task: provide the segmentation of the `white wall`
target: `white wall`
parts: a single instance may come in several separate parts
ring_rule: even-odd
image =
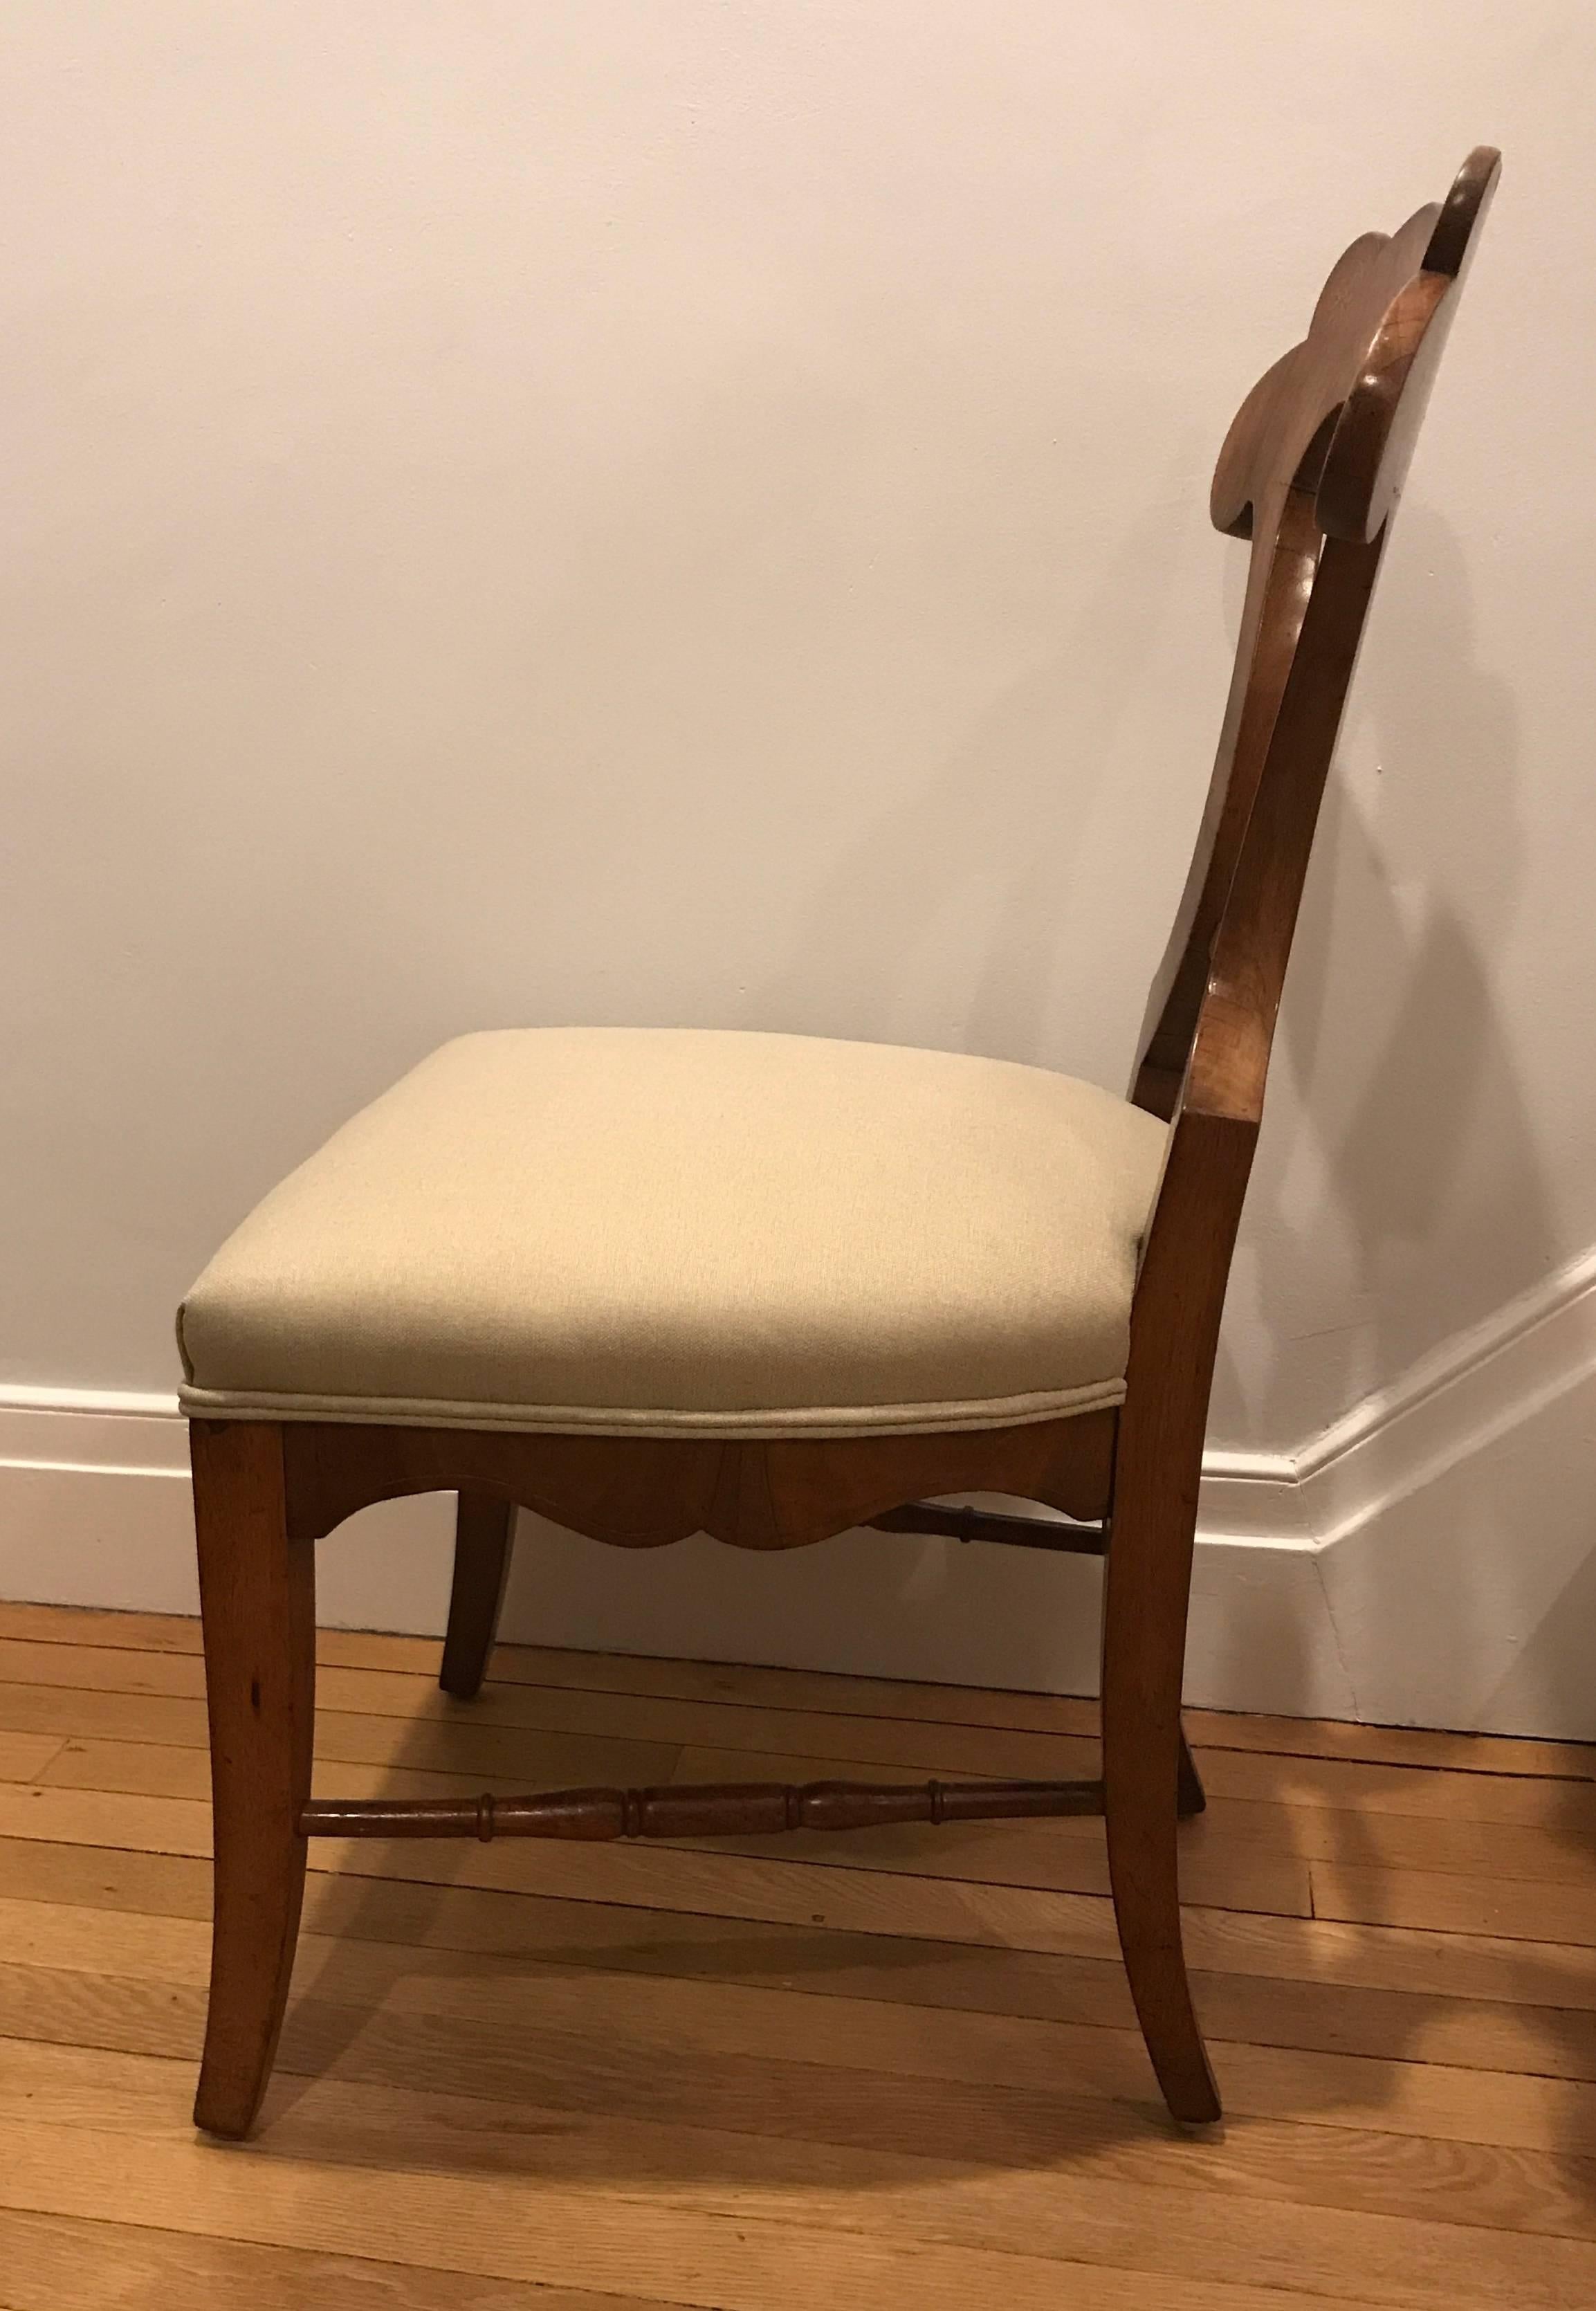
[[[1478,1365],[1479,1332],[1596,1241],[1589,1012],[1596,670],[1583,632],[1590,555],[1590,140],[1596,24],[1583,1],[1349,0],[1349,5],[919,0],[345,0],[204,1],[12,0],[4,44],[4,754],[3,1382],[47,1403],[172,1387],[171,1306],[221,1234],[336,1121],[440,1039],[467,1026],[565,1020],[753,1024],[981,1050],[1120,1083],[1191,836],[1222,698],[1243,554],[1206,527],[1208,468],[1240,393],[1303,326],[1314,283],[1353,231],[1400,222],[1484,137],[1509,161],[1403,510],[1308,899],[1215,1398],[1216,1481],[1291,1487],[1339,1415],[1414,1371]],[[1405,1611],[1550,1546],[1505,1492],[1459,1560],[1438,1526]],[[170,1543],[100,1510],[65,1589],[126,1596]],[[6,1585],[48,1594],[61,1533],[17,1511]],[[993,1655],[1034,1613],[1029,1569],[983,1572]],[[1554,1600],[1596,1550],[1572,1465]],[[821,1654],[840,1600],[831,1557],[796,1571]],[[353,1618],[398,1609],[375,1572],[344,1601]],[[1298,1512],[1217,1512],[1259,1539]],[[1526,1403],[1583,1375],[1519,1373]],[[1369,1532],[1413,1473],[1363,1501]]]

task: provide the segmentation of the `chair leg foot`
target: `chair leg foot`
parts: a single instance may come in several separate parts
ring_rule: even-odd
[[[460,1700],[475,1698],[481,1690],[496,1634],[513,1547],[516,1512],[513,1504],[485,1495],[463,1492],[458,1496],[453,1578],[440,1684],[443,1689]]]
[[[1191,1997],[1183,1949],[1178,1879],[1177,1823],[1187,1795],[1202,1798],[1193,1766],[1190,1792],[1182,1766],[1190,1764],[1179,1722],[1190,1537],[1182,1553],[1153,1528],[1118,1524],[1109,1555],[1105,1602],[1102,1727],[1104,1812],[1112,1893],[1127,1974],[1149,2055],[1171,2115],[1189,2125],[1212,2124],[1223,2113]]]
[[[1158,2083],[1173,2117],[1190,2125],[1210,2124],[1221,2118],[1221,2104],[1191,2000],[1182,1944],[1174,1855],[1175,1811],[1173,1803],[1160,1810],[1166,1818],[1156,1825],[1140,1792],[1113,1788],[1104,1774],[1111,1881],[1119,1934],[1132,1995]]]
[[[303,1893],[307,1850],[299,1818],[310,1790],[315,1659],[313,1543],[287,1537],[281,1430],[273,1424],[196,1422],[191,1433],[214,1798],[214,1899],[210,1999],[194,2122],[205,2132],[239,2140],[249,2132],[270,2075],[287,1998]]]

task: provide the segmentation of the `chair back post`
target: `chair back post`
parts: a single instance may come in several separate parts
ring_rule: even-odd
[[[1330,274],[1304,339],[1259,380],[1231,428],[1216,470],[1212,512],[1220,529],[1252,540],[1252,563],[1237,660],[1202,828],[1164,967],[1154,987],[1132,1097],[1172,1125],[1132,1301],[1126,1393],[1117,1430],[1108,1540],[1101,1688],[1103,1792],[1111,1886],[1130,1990],[1170,2111],[1190,2124],[1214,2122],[1222,2109],[1183,1964],[1175,1827],[1190,1783],[1180,1714],[1199,1482],[1210,1391],[1230,1264],[1257,1141],[1275,1023],[1320,806],[1384,539],[1463,259],[1497,169],[1495,153],[1471,154],[1445,204],[1419,212],[1395,235],[1356,241]]]

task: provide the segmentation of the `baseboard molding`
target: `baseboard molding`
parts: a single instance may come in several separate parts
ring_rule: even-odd
[[[1441,1348],[1290,1453],[1210,1450],[1205,1460],[1186,1687],[1204,1705],[1596,1740],[1596,1250]],[[1093,1561],[872,1533],[783,1556],[724,1550],[703,1539],[625,1557],[536,1520],[537,1546],[519,1550],[504,1634],[531,1641],[1060,1691],[1093,1688],[1101,1573]],[[16,1599],[161,1611],[196,1610],[184,1427],[173,1396],[13,1386],[0,1391],[0,1593]],[[393,1503],[354,1517],[319,1555],[319,1611],[331,1625],[440,1632],[449,1585],[448,1504],[437,1499]]]

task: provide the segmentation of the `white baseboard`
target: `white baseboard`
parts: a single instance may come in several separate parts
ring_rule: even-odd
[[[1596,1251],[1431,1356],[1290,1454],[1210,1451],[1205,1467],[1186,1684],[1195,1705],[1596,1740]],[[1101,1572],[1094,1561],[870,1532],[788,1554],[731,1551],[700,1539],[665,1551],[621,1553],[525,1518],[503,1633],[527,1641],[1060,1691],[1094,1688]],[[185,1435],[174,1397],[13,1386],[0,1391],[0,1593],[16,1599],[159,1611],[196,1611]],[[449,1582],[448,1504],[437,1497],[387,1504],[353,1518],[318,1553],[319,1614],[331,1625],[440,1633]]]

